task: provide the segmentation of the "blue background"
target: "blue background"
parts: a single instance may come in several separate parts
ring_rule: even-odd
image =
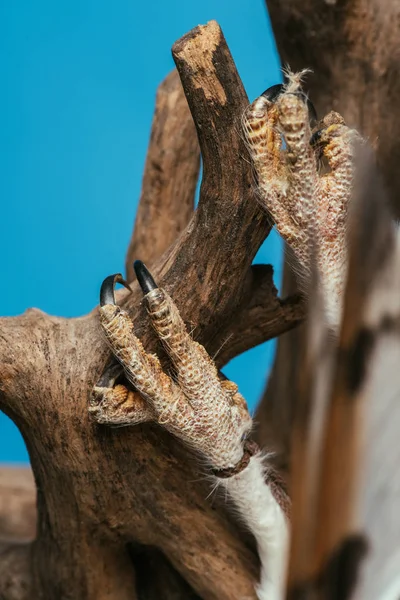
[[[216,18],[222,28],[250,98],[258,96],[264,89],[280,80],[279,65],[264,0],[204,0],[200,3],[180,0],[140,2],[134,0],[96,1],[72,0],[20,0],[0,3],[0,73],[2,92],[0,96],[0,196],[1,200],[0,243],[2,293],[0,297],[0,315],[14,316],[33,306],[53,314],[67,317],[85,314],[97,303],[99,286],[106,274],[124,270],[124,259],[137,205],[157,86],[173,66],[170,49],[174,41],[195,26]],[[272,341],[233,360],[223,371],[235,380],[253,408],[264,387],[266,370],[272,360],[275,345]],[[25,462],[29,459],[21,436],[10,420],[0,412],[0,461]],[[275,267],[275,281],[280,283],[281,243],[273,233],[260,251],[256,262],[272,262]],[[110,210],[118,214],[118,227],[110,227]]]

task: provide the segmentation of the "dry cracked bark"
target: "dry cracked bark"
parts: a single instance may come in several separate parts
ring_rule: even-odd
[[[100,331],[96,308],[86,317],[62,320],[32,308],[20,317],[0,319],[0,407],[14,420],[26,440],[37,488],[37,534],[34,542],[4,547],[0,556],[0,597],[5,599],[52,598],[109,600],[141,597],[160,598],[155,579],[163,577],[165,594],[174,589],[175,598],[254,598],[253,582],[257,575],[257,560],[252,542],[239,533],[240,527],[227,512],[224,503],[207,501],[208,483],[195,458],[173,438],[153,425],[112,430],[89,421],[87,405],[93,387],[110,363],[110,354]],[[237,131],[247,97],[220,29],[215,22],[195,28],[173,46],[173,56],[197,132],[204,167],[199,206],[190,219],[198,164],[197,145],[175,74],[169,77],[160,89],[138,217],[128,257],[140,249],[142,259],[146,256],[158,281],[171,293],[192,333],[212,355],[223,346],[218,366],[233,356],[296,325],[303,317],[303,309],[298,296],[281,301],[277,298],[269,267],[251,269],[252,259],[271,228],[253,196],[252,173],[248,161],[242,159],[246,151]],[[121,292],[118,297],[135,321],[136,331],[147,349],[156,349],[155,340],[140,304],[141,295],[134,283],[132,296]],[[173,125],[178,113],[183,115],[186,136],[182,138]],[[161,225],[165,219],[176,224],[165,232]],[[142,227],[150,227],[148,237],[140,232]],[[185,172],[178,173],[182,160]]]

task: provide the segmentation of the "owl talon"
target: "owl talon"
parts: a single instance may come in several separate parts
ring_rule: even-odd
[[[285,83],[280,83],[269,87],[260,95],[270,102],[274,103],[278,100],[279,96],[285,92]],[[304,99],[307,104],[308,110],[309,112],[310,122],[316,122],[318,118],[317,116],[317,112],[314,105],[305,93],[301,91],[297,91],[299,92],[294,92],[294,94]]]
[[[95,388],[90,407],[91,414],[99,422],[114,425],[127,425],[152,420],[163,426],[173,434],[200,452],[212,467],[219,469],[231,468],[241,460],[243,453],[243,439],[247,439],[252,423],[245,401],[240,395],[235,384],[227,382],[221,383],[217,369],[203,347],[191,338],[174,302],[163,289],[159,288],[148,270],[141,261],[136,261],[134,267],[138,281],[145,295],[145,303],[148,315],[157,336],[162,342],[176,373],[175,381],[164,372],[159,361],[155,355],[147,353],[134,332],[134,327],[128,313],[115,304],[114,287],[116,283],[126,284],[120,274],[108,276],[104,281],[101,290],[100,323],[115,356],[123,366],[126,378],[140,395],[135,396],[121,385],[110,388]]]
[[[142,261],[136,260],[134,263],[134,270],[139,284],[145,296],[146,295],[158,287],[149,271]]]
[[[313,268],[312,263],[316,261],[320,277],[326,317],[330,327],[337,331],[340,322],[347,263],[346,230],[348,207],[352,191],[354,170],[354,142],[360,139],[357,133],[347,127],[341,115],[332,111],[319,122],[315,133],[311,132],[310,121],[316,120],[315,109],[301,87],[301,79],[304,73],[288,73],[284,85],[279,84],[268,89],[250,105],[243,122],[246,139],[257,175],[260,201],[270,213],[278,231],[291,248],[298,262],[298,271],[303,289],[308,289]]]
[[[115,274],[109,276],[105,278],[101,286],[100,295],[100,306],[102,307],[109,304],[112,305],[116,304],[115,296],[114,292],[116,283],[119,283],[125,287],[132,292],[132,290],[128,283],[124,280],[121,274]]]

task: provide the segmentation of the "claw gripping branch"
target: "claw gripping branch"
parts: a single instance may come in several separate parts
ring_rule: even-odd
[[[154,290],[158,288],[157,284],[155,283],[154,279],[149,271],[142,261],[136,260],[134,263],[134,270],[139,284],[142,290],[145,295]]]
[[[260,203],[269,211],[278,231],[291,248],[298,262],[298,271],[303,288],[308,292],[314,257],[320,274],[326,317],[332,329],[337,331],[340,320],[344,285],[346,278],[347,250],[345,232],[346,217],[353,184],[353,169],[354,143],[359,136],[355,131],[347,128],[341,116],[332,112],[319,122],[317,131],[312,135],[312,126],[316,118],[316,110],[300,86],[303,73],[294,74],[287,72],[286,83],[270,87],[250,105],[243,121],[245,136],[257,176]],[[320,159],[323,155],[329,171],[323,174],[319,169]]]
[[[101,286],[100,293],[100,306],[102,307],[109,304],[112,305],[116,304],[115,296],[114,292],[116,283],[119,283],[132,292],[132,290],[128,283],[124,280],[121,274],[115,274],[109,276],[105,278]]]

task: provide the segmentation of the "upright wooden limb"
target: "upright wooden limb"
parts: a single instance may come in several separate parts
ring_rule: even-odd
[[[172,244],[187,225],[193,213],[195,191],[199,173],[200,155],[198,142],[194,125],[177,71],[173,70],[158,88],[155,111],[143,179],[141,197],[135,221],[135,226],[126,257],[126,273],[129,280],[133,280],[133,260],[139,259],[150,265]]]

